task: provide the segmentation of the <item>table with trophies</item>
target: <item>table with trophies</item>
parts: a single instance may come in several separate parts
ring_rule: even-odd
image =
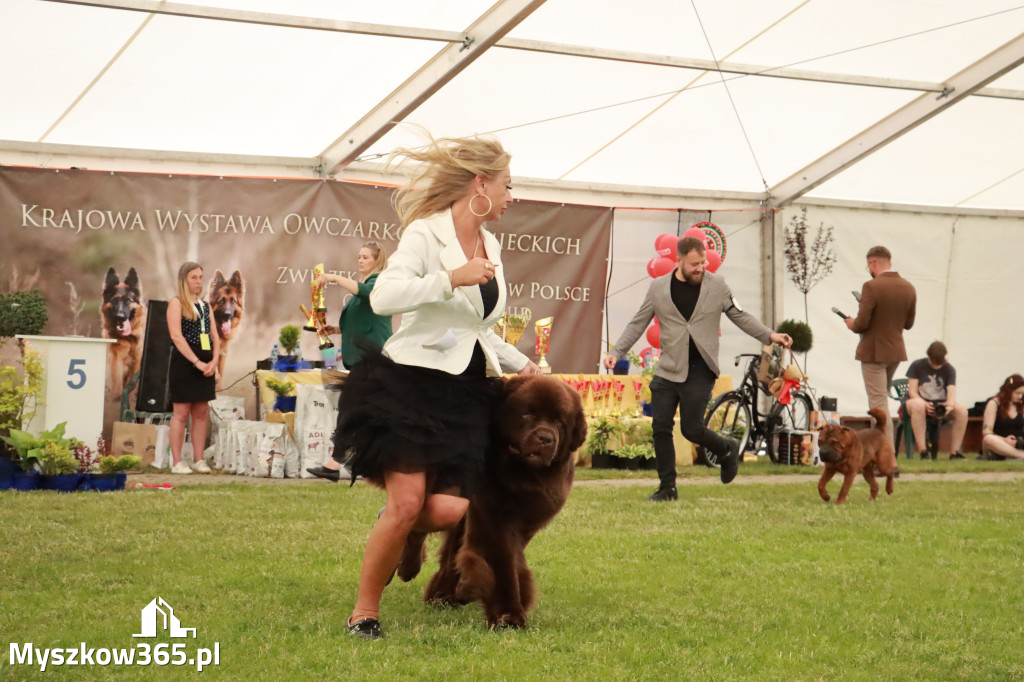
[[[624,420],[651,420],[643,414],[643,404],[649,400],[648,386],[652,377],[648,375],[574,374],[552,373],[552,369],[546,358],[550,347],[553,318],[547,317],[534,322],[536,335],[535,350],[541,371],[560,379],[579,392],[588,419],[609,418]],[[514,346],[520,341],[531,320],[531,311],[527,308],[510,307],[494,327],[495,333]],[[677,461],[678,465],[691,465],[695,459],[692,444],[682,437],[678,427],[679,418],[677,413],[675,427],[673,431]],[[713,390],[713,396],[732,389],[732,376],[725,375],[719,377]],[[620,445],[628,444],[629,435],[619,436]]]

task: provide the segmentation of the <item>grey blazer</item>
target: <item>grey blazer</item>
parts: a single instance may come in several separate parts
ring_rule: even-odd
[[[718,362],[720,321],[722,313],[726,314],[739,328],[765,345],[769,344],[772,331],[753,316],[737,307],[724,277],[705,271],[700,293],[690,320],[686,320],[673,303],[671,295],[671,279],[677,273],[673,272],[653,280],[642,305],[614,345],[611,354],[620,359],[628,352],[656,314],[661,324],[661,356],[654,375],[675,382],[686,381],[689,366],[688,359],[689,342],[691,335],[701,356],[716,376],[720,373]]]

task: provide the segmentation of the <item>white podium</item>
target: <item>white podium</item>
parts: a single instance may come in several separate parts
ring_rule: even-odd
[[[78,438],[90,447],[94,447],[98,438],[102,435],[105,393],[107,345],[114,343],[113,339],[17,335],[17,339],[24,339],[40,356],[43,369],[43,391],[38,402],[34,418],[29,424],[23,425],[23,429],[37,436],[42,431],[51,429],[61,422],[67,422],[65,437]]]

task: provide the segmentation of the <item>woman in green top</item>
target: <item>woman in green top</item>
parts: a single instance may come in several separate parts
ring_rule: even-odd
[[[341,333],[341,343],[342,363],[346,369],[350,369],[362,359],[362,346],[367,344],[381,348],[393,332],[391,316],[382,316],[374,313],[370,304],[369,297],[378,275],[387,266],[387,253],[376,241],[369,241],[360,248],[357,259],[359,280],[349,278],[342,275],[325,273],[320,276],[320,283],[334,282],[351,294],[342,311],[337,328],[329,324],[326,328],[328,334]],[[328,459],[323,466],[308,468],[308,473],[337,482],[340,477],[340,463],[333,459]]]

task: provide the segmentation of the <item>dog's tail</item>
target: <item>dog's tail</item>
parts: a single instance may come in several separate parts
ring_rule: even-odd
[[[873,408],[869,410],[869,414],[873,419],[873,427],[884,432],[885,430],[885,422],[889,417],[885,413],[885,412],[878,408]]]

